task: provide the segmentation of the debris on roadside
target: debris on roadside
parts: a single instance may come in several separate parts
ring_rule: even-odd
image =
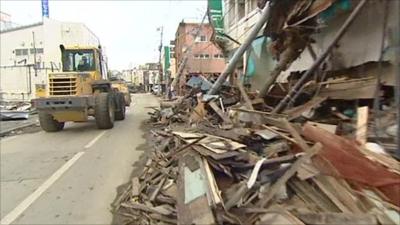
[[[32,111],[32,106],[30,103],[26,102],[11,102],[13,103],[1,104],[0,107],[0,119],[2,120],[15,119],[28,119],[30,114],[31,114],[35,111]]]
[[[368,107],[355,108],[353,113],[338,110],[339,106],[324,97],[318,97],[300,106],[287,110],[280,114],[270,113],[266,105],[249,98],[241,104],[242,93],[232,91],[238,101],[225,104],[223,98],[218,95],[211,97],[199,91],[185,97],[170,101],[161,101],[161,108],[154,108],[149,123],[153,125],[152,140],[154,147],[140,176],[133,177],[128,187],[120,196],[114,208],[116,214],[124,218],[125,224],[338,224],[342,223],[363,224],[398,224],[400,205],[400,173],[399,162],[384,150],[382,146],[371,141],[368,135]],[[325,114],[317,111],[323,109]]]
[[[348,56],[334,57],[335,49],[343,45],[351,47],[349,43],[339,42],[357,15],[366,4],[366,0],[357,1],[349,15],[338,26],[330,39],[316,44],[312,37],[321,28],[316,16],[333,5],[336,1],[259,1],[260,5],[268,4],[272,11],[263,35],[273,40],[268,47],[276,63],[265,80],[265,85],[258,93],[245,88],[239,75],[233,71],[235,60],[230,60],[226,69],[214,83],[201,79],[191,79],[185,96],[172,100],[162,100],[159,108],[154,108],[150,120],[153,148],[141,175],[133,178],[114,206],[114,213],[124,218],[124,224],[315,224],[400,224],[400,151],[396,146],[398,127],[396,121],[397,97],[393,69],[399,63],[381,59],[335,67],[335,59]],[[305,52],[315,55],[309,68],[289,69]],[[319,58],[315,53],[313,46],[318,48]]]

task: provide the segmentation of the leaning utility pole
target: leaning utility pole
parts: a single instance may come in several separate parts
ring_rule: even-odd
[[[259,32],[264,25],[267,21],[269,16],[270,10],[270,2],[268,2],[264,8],[261,15],[259,19],[245,40],[236,51],[226,67],[208,92],[207,94],[216,94],[219,89],[225,81],[229,74],[233,73],[233,72],[236,66],[236,65],[242,57],[245,52],[251,44],[252,42],[257,36]]]

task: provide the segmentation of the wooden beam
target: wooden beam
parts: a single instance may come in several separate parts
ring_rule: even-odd
[[[222,112],[222,111],[217,105],[214,101],[210,102],[207,104],[222,118],[225,123],[232,124],[232,121],[228,118],[229,117]]]
[[[358,141],[363,145],[366,143],[367,139],[368,118],[368,106],[362,106],[364,107],[359,107],[357,110],[357,121],[356,136],[356,140]]]
[[[253,110],[254,110],[253,105],[252,107],[252,103],[240,80],[238,79],[236,79],[236,84],[241,93],[242,96],[245,102],[245,105],[248,109]]]

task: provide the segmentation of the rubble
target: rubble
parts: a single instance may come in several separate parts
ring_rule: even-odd
[[[2,120],[15,119],[28,119],[30,114],[33,113],[31,104],[26,102],[15,102],[6,104],[0,106],[0,119]]]
[[[115,206],[115,213],[123,217],[125,224],[335,224],[343,223],[362,224],[398,224],[400,205],[400,175],[399,162],[384,150],[376,150],[367,140],[368,107],[362,107],[357,110],[357,119],[349,118],[332,105],[326,106],[328,99],[324,97],[318,97],[299,107],[288,110],[281,114],[272,114],[267,111],[259,111],[260,104],[253,105],[250,101],[238,102],[228,107],[216,99],[220,97],[209,98],[202,95],[200,91],[173,101],[161,101],[161,109],[155,108],[149,122],[153,125],[152,136],[154,147],[140,176],[134,177]],[[309,117],[303,112],[327,108],[332,111],[328,114]],[[349,132],[344,130],[341,123],[350,123],[354,128]],[[240,113],[247,113],[247,119],[242,121]],[[328,119],[337,123],[327,123]]]

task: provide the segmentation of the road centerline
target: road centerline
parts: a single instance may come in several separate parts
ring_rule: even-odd
[[[0,224],[4,225],[8,225],[12,223],[14,221],[33,203],[54,183],[77,161],[85,152],[78,152],[69,160],[61,167],[54,173],[43,183],[32,193],[26,198],[15,208],[4,217],[1,219]]]
[[[84,149],[87,149],[94,145],[107,131],[103,131],[100,133],[95,137],[87,144],[84,146]]]

